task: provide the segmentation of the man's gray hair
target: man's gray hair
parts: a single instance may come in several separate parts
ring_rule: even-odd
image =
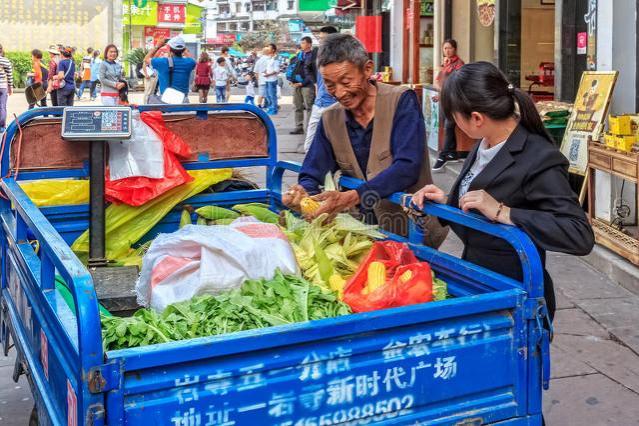
[[[320,47],[318,53],[318,58],[317,63],[320,68],[333,63],[350,62],[362,69],[369,60],[369,57],[364,47],[360,41],[352,35],[346,34],[331,34],[325,38]]]

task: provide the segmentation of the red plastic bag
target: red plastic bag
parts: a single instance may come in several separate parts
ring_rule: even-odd
[[[125,203],[132,206],[140,206],[173,188],[193,180],[180,163],[178,157],[185,159],[191,155],[190,147],[181,138],[166,127],[160,110],[140,113],[141,120],[155,131],[163,142],[164,152],[164,177],[160,179],[138,176],[111,181],[107,170],[105,181],[105,196],[108,201],[118,203]]]
[[[432,289],[432,277],[430,265],[425,262],[420,262],[406,244],[389,241],[375,242],[373,247],[354,275],[345,285],[343,301],[350,306],[353,312],[364,312],[433,301]],[[378,261],[384,263],[388,278],[385,284],[368,294],[361,293],[367,284],[368,276],[368,268],[372,261]],[[400,277],[407,271],[411,271],[412,277],[404,282]]]

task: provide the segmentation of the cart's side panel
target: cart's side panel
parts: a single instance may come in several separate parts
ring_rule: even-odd
[[[90,421],[98,423],[103,416],[103,396],[98,392],[92,393],[89,388],[100,383],[91,381],[93,369],[102,364],[103,360],[97,302],[89,274],[38,209],[32,203],[13,179],[7,178],[0,183],[9,200],[0,200],[0,240],[3,248],[1,298],[3,341],[6,350],[9,334],[15,345],[19,359],[29,378],[43,424],[83,424]],[[77,316],[73,314],[55,288],[55,274],[60,274],[68,285],[77,308]],[[30,238],[35,238],[39,243],[31,245]]]
[[[526,412],[525,385],[516,373],[525,366],[524,355],[517,350],[519,343],[516,330],[523,324],[516,324],[513,314],[518,300],[504,298],[510,300],[511,308],[472,315],[460,314],[445,320],[417,322],[409,326],[391,327],[368,333],[358,331],[369,319],[357,316],[350,317],[353,334],[256,350],[243,350],[243,341],[249,346],[251,340],[266,338],[257,330],[234,343],[236,353],[201,358],[196,360],[169,363],[151,368],[124,372],[123,389],[107,394],[107,424],[139,424],[294,425],[373,424],[413,424],[431,421],[451,424],[468,419],[480,419],[483,423],[524,416]],[[323,329],[321,320],[314,326],[319,330]]]

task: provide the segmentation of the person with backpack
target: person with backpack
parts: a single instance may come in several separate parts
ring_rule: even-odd
[[[149,100],[150,103],[164,103],[162,99],[175,98],[171,103],[177,102],[177,96],[184,95],[181,99],[182,103],[188,103],[189,84],[191,74],[196,66],[196,60],[189,56],[184,39],[179,35],[168,40],[164,40],[148,52],[145,58],[145,63],[152,66],[154,70],[158,73],[159,90],[162,95],[159,99],[153,95]],[[154,57],[159,50],[167,44],[170,52],[168,57]]]
[[[293,101],[295,110],[295,129],[289,134],[298,135],[304,134],[306,128],[304,111],[306,111],[306,122],[308,122],[315,99],[316,68],[315,63],[315,55],[312,46],[312,39],[309,37],[303,37],[300,42],[300,51],[291,62],[287,71],[287,78],[294,89]]]

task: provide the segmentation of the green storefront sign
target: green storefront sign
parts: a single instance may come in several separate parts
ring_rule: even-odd
[[[337,2],[334,0],[299,0],[299,5],[300,11],[326,11],[334,7]]]
[[[201,21],[203,10],[204,8],[190,3],[186,5],[186,20],[184,30],[184,34],[201,34],[203,30],[202,29],[202,21]]]
[[[144,0],[123,0],[123,16],[122,21],[125,26],[131,25],[152,26],[157,25],[157,2]],[[136,6],[135,2],[141,5],[145,2],[144,6]]]

